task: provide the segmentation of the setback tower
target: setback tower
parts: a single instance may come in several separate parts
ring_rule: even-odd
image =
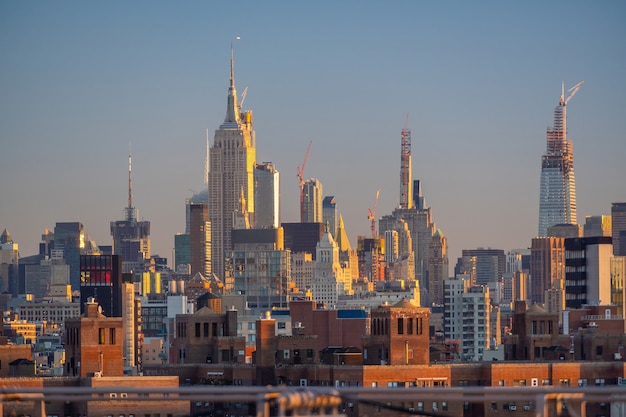
[[[256,151],[255,134],[252,124],[252,111],[243,112],[237,99],[234,76],[234,65],[233,50],[231,46],[230,71],[230,85],[228,91],[226,115],[224,121],[215,132],[213,145],[210,149],[210,167],[208,175],[208,213],[211,226],[212,256],[212,272],[222,278],[224,277],[224,252],[232,250],[232,243],[231,232],[233,228],[233,213],[240,210],[239,203],[242,192],[251,223],[255,224],[254,172],[256,164]]]

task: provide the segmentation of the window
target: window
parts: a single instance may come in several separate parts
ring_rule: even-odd
[[[206,337],[204,338],[209,337],[209,323],[203,323],[203,336]]]
[[[116,329],[114,328],[110,328],[110,344],[113,345],[116,343],[115,332]]]
[[[397,320],[397,334],[399,335],[403,335],[404,333],[404,318],[399,317]]]
[[[407,318],[407,334],[411,335],[412,333],[413,335],[413,318]]]
[[[600,356],[603,355],[603,346],[596,346],[596,355]]]
[[[195,336],[196,338],[200,338],[201,336],[201,327],[200,323],[195,323]]]
[[[99,332],[98,343],[101,345],[105,344],[105,329],[103,328],[99,328]]]
[[[277,324],[277,328],[280,329],[286,329],[286,323],[284,322],[278,322]]]

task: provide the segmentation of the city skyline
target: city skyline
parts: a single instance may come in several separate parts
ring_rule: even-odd
[[[153,2],[88,4],[70,2],[0,3],[0,49],[5,59],[0,76],[0,195],[0,227],[9,229],[23,256],[35,254],[42,233],[59,222],[81,221],[89,237],[101,245],[111,245],[109,223],[121,217],[127,191],[127,143],[133,146],[133,197],[139,220],[151,221],[152,253],[171,259],[175,233],[185,231],[185,200],[204,186],[205,130],[215,131],[224,119],[224,100],[228,87],[230,43],[234,44],[238,91],[250,87],[243,108],[253,110],[258,162],[271,161],[281,173],[281,222],[299,221],[299,191],[295,168],[302,163],[309,140],[313,141],[303,179],[318,178],[324,185],[324,196],[334,195],[353,247],[358,235],[369,235],[368,207],[373,207],[377,188],[381,189],[377,218],[390,213],[399,204],[400,136],[407,112],[412,136],[412,178],[420,180],[435,223],[447,238],[451,265],[464,249],[483,247],[508,249],[528,247],[536,234],[541,156],[545,150],[545,132],[560,95],[561,82],[568,86],[584,79],[586,84],[568,107],[568,136],[573,141],[579,224],[586,215],[610,214],[611,202],[626,201],[626,117],[626,86],[622,79],[626,69],[626,4],[569,2],[511,4],[485,3],[483,8],[461,3],[452,8],[432,3],[399,2],[391,5],[362,5],[356,2],[303,4],[245,4],[236,8],[218,4]]]

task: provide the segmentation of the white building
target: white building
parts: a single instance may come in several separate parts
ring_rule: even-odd
[[[328,308],[336,308],[339,296],[348,295],[352,295],[352,280],[350,276],[349,270],[343,268],[339,261],[339,249],[337,244],[328,230],[326,230],[317,246],[316,253],[316,259],[313,271],[312,290],[313,300],[317,302],[326,304]]]
[[[461,347],[461,360],[468,361],[481,361],[485,350],[489,349],[491,344],[491,331],[490,320],[491,304],[488,286],[471,286],[466,276],[458,276],[444,281],[444,335],[447,340],[459,340]]]

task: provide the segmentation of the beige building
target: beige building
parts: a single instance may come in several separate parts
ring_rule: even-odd
[[[228,92],[226,115],[224,121],[215,132],[213,144],[210,149],[210,168],[208,176],[208,205],[209,221],[211,225],[212,259],[212,270],[221,280],[224,276],[224,252],[232,250],[231,232],[233,228],[233,212],[237,211],[241,192],[245,200],[246,211],[250,217],[251,223],[254,224],[255,203],[254,194],[254,172],[256,164],[256,141],[252,123],[252,111],[243,112],[238,101],[234,77],[234,62],[231,49],[230,74],[230,84]],[[226,282],[226,291],[232,290],[233,283]]]

